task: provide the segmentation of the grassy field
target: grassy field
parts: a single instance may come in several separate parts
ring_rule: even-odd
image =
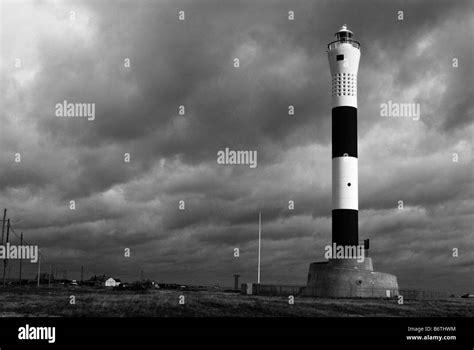
[[[433,316],[446,317],[474,316],[474,299],[451,298],[442,300],[406,300],[404,305],[399,305],[396,300],[338,299],[309,298],[297,297],[293,305],[289,305],[287,297],[246,296],[234,293],[207,291],[196,292],[169,290],[151,290],[140,293],[129,291],[114,291],[103,289],[77,287],[41,289],[31,288],[12,288],[0,289],[0,317],[44,316],[59,317],[125,317],[129,316],[158,317],[334,317],[344,316],[365,317],[403,316],[429,317]],[[179,305],[180,294],[185,296],[185,305]],[[70,304],[72,294],[75,298],[75,305]]]

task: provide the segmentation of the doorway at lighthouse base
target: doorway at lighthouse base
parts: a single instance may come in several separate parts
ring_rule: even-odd
[[[311,263],[309,269],[307,286],[303,289],[302,294],[307,296],[311,296],[335,298],[389,298],[398,296],[398,284],[396,275],[373,271],[372,258],[366,257],[363,262],[359,262],[355,259],[332,259],[328,261]]]

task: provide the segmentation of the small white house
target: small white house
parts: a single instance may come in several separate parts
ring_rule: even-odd
[[[115,279],[111,277],[104,282],[105,283],[105,287],[114,287],[120,285],[121,281],[119,279]]]

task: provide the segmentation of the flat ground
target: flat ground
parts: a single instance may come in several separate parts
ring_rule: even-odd
[[[94,317],[178,317],[182,316],[189,317],[338,317],[342,316],[373,317],[401,316],[406,317],[474,317],[474,299],[451,298],[440,300],[405,300],[404,305],[399,305],[396,300],[334,299],[296,297],[294,305],[289,305],[287,297],[248,296],[232,293],[208,291],[151,290],[143,292],[123,291],[78,287],[44,289],[11,287],[4,289],[0,288],[0,317],[28,316],[75,317],[85,316]],[[179,298],[182,294],[185,298],[185,305],[179,305]],[[70,304],[71,296],[75,296],[75,305]]]

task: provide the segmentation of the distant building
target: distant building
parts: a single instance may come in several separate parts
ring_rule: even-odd
[[[104,284],[107,279],[106,275],[98,275],[100,276],[94,275],[89,280],[83,281],[83,285],[99,287],[102,286],[104,286]]]
[[[111,277],[107,278],[104,283],[105,287],[113,287],[117,286],[121,284],[121,280],[119,279],[115,279]]]
[[[82,285],[100,287],[113,287],[117,286],[121,284],[121,280],[116,278],[113,278],[104,274],[105,275],[95,275],[93,276],[88,280],[82,282]]]

